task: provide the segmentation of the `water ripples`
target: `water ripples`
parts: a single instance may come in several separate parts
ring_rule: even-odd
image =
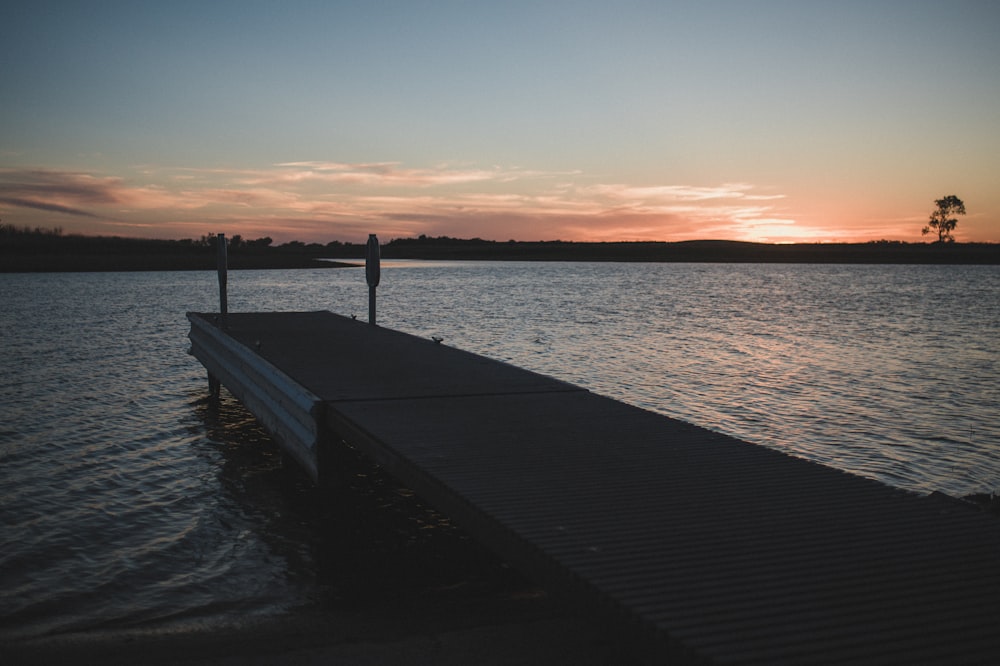
[[[0,636],[23,636],[129,624],[206,612],[207,607],[288,604],[288,592],[257,580],[268,564],[279,578],[285,563],[272,555],[249,527],[254,521],[218,520],[235,509],[219,506],[227,500],[219,485],[218,454],[191,404],[195,378],[204,381],[186,353],[183,307],[163,312],[157,288],[163,277],[85,275],[72,285],[59,276],[6,276],[5,294],[13,296],[3,319],[5,379],[0,384],[4,429],[0,445],[0,507],[5,547],[0,557],[4,593],[0,606]],[[240,576],[241,566],[254,573]]]
[[[996,267],[938,267],[455,263],[388,265],[379,290],[379,323],[558,377],[623,401],[907,489],[960,495],[1000,489],[1000,270]],[[215,310],[214,273],[0,275],[8,305],[0,316],[5,371],[0,379],[0,518],[6,546],[0,554],[0,636],[28,635],[271,610],[306,602],[321,572],[311,520],[342,525],[326,555],[336,571],[379,561],[380,543],[395,538],[349,516],[317,517],[300,501],[303,490],[283,477],[275,446],[247,412],[230,398],[207,403],[204,371],[187,353],[185,310]],[[329,309],[347,315],[367,312],[363,271],[348,270],[240,272],[230,276],[230,306],[233,311]],[[347,532],[372,544],[340,552]],[[352,583],[327,580],[341,595]],[[935,288],[945,280],[954,287],[947,295]]]
[[[994,452],[1000,444],[996,414],[1000,412],[1000,273],[996,267],[910,266],[645,265],[527,264],[516,270],[474,264],[465,272],[488,274],[492,286],[472,299],[452,298],[455,316],[428,315],[445,294],[455,294],[447,271],[416,271],[406,277],[416,282],[399,299],[418,306],[383,316],[387,324],[420,333],[431,330],[455,345],[554,375],[633,404],[919,492],[941,491],[959,495],[1000,489],[1000,469]],[[936,288],[944,280],[952,284],[946,295]]]

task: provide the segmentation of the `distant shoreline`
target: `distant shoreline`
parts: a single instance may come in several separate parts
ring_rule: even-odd
[[[381,257],[388,259],[524,261],[746,263],[861,264],[1000,264],[1000,243],[907,243],[891,241],[860,243],[815,243],[782,245],[733,241],[636,242],[490,241],[480,239],[422,238],[393,239],[381,246]],[[0,272],[70,272],[211,270],[217,269],[216,251],[209,236],[200,242],[73,236],[35,232],[0,235]],[[266,238],[264,245],[258,241],[235,243],[228,252],[228,266],[231,270],[321,268],[333,268],[364,264],[365,244],[332,242],[325,245],[294,242],[272,247]],[[360,262],[355,264],[327,259],[331,257]]]
[[[0,254],[0,273],[79,272],[120,272],[217,270],[216,258],[199,255],[161,255],[157,254],[111,255],[94,254],[82,255],[54,255],[12,256]],[[261,256],[254,255],[239,257],[229,257],[228,270],[323,269],[356,266],[361,265],[292,255]]]
[[[382,256],[393,258],[430,259],[552,261],[664,262],[721,263],[826,263],[855,264],[1000,264],[1000,243],[909,243],[886,241],[863,243],[770,244],[734,241],[630,242],[582,243],[558,241],[538,242],[500,242],[452,239],[421,239],[394,240],[383,248]]]

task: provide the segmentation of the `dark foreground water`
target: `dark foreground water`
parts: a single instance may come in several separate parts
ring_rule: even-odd
[[[274,613],[306,604],[358,605],[408,589],[444,589],[502,579],[502,569],[441,517],[363,462],[350,462],[354,480],[334,501],[322,500],[295,471],[283,470],[274,444],[232,397],[208,402],[204,371],[188,352],[186,310],[217,310],[215,273],[0,274],[4,305],[0,320],[0,529],[0,639],[84,630],[203,622]],[[605,395],[920,493],[939,491],[958,496],[1000,489],[1000,267],[386,262],[379,292],[379,324],[422,335],[440,335],[447,343],[577,383]],[[363,269],[231,272],[230,310],[330,310],[365,318],[368,304]]]

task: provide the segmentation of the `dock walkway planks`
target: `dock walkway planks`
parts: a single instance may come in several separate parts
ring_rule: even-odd
[[[313,474],[323,476],[322,447],[342,438],[369,455],[503,557],[541,583],[622,623],[651,645],[649,654],[720,663],[1000,663],[1000,522],[958,502],[915,495],[605,398],[563,382],[426,340],[324,312],[229,314],[228,331],[219,330],[212,315],[191,313],[193,354],[261,419]]]

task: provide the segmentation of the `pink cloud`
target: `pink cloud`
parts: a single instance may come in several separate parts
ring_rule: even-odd
[[[104,221],[102,225],[81,222],[74,227],[95,234],[123,228],[163,237],[190,237],[216,230],[245,235],[269,235],[279,240],[345,240],[374,231],[386,238],[425,234],[498,239],[631,240],[674,240],[711,237],[746,239],[774,230],[803,234],[791,217],[776,208],[784,195],[760,191],[745,182],[710,186],[595,183],[582,173],[534,171],[500,167],[485,169],[442,165],[426,168],[404,168],[398,163],[285,162],[266,169],[164,169],[146,165],[125,178],[66,171],[0,169],[0,205],[14,207],[35,219],[43,215]]]
[[[95,215],[86,207],[102,206],[116,203],[120,200],[121,178],[100,178],[84,173],[38,169],[0,169],[0,196],[5,205],[90,217]]]
[[[682,185],[635,186],[624,184],[607,184],[595,185],[590,189],[596,194],[616,199],[630,201],[655,201],[666,202],[689,201],[698,201],[741,198],[745,197],[747,192],[753,189],[752,185],[740,183],[710,187]]]
[[[516,172],[498,170],[438,168],[428,169],[404,169],[397,163],[389,162],[352,164],[332,162],[290,162],[275,165],[278,170],[262,172],[258,175],[260,181],[294,182],[311,181],[338,184],[390,187],[431,187],[490,181],[508,182],[518,177]]]

